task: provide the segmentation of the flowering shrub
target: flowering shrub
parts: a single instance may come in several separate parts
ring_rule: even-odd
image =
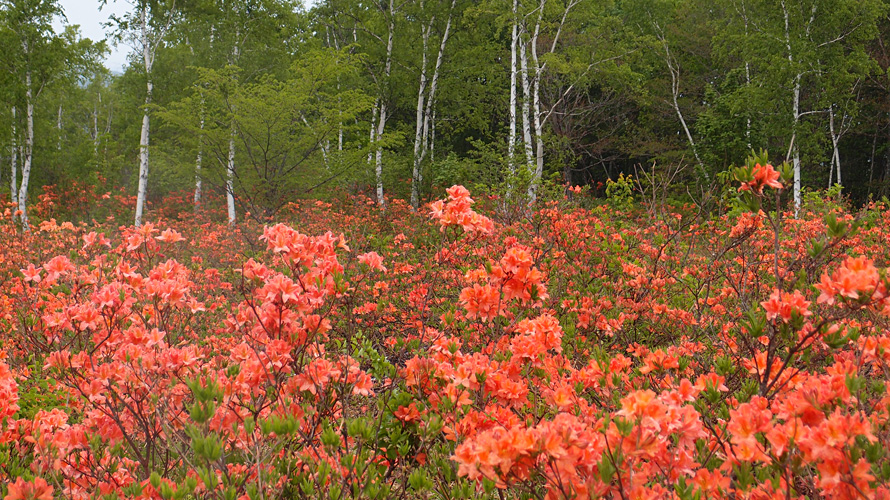
[[[30,234],[17,234],[8,209],[0,229],[0,495],[6,500],[116,498],[138,499],[401,498],[890,498],[890,392],[890,297],[886,272],[890,211],[877,205],[860,214],[783,214],[775,204],[785,179],[772,166],[758,166],[738,174],[744,209],[711,220],[682,207],[658,220],[617,208],[571,209],[566,202],[543,203],[522,221],[502,225],[473,210],[469,191],[457,185],[421,215],[394,201],[384,216],[360,201],[335,208],[321,202],[289,207],[298,222],[236,227],[174,217],[136,228],[45,220]]]

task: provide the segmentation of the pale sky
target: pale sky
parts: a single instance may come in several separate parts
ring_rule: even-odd
[[[132,6],[124,1],[116,1],[109,0],[100,12],[98,0],[59,0],[63,8],[68,24],[79,25],[81,35],[97,42],[108,37],[106,30],[101,24],[108,22],[109,15],[114,14],[120,15],[127,12]],[[116,47],[109,43],[110,54],[106,56],[105,66],[114,72],[122,72],[127,63],[127,55],[132,48],[122,43]],[[54,24],[55,30],[61,30],[62,23],[58,18]]]
[[[125,0],[108,0],[105,6],[100,11],[99,0],[59,0],[66,16],[68,24],[79,25],[81,35],[94,41],[104,40],[108,35],[108,29],[102,25],[107,22],[110,14],[122,15],[132,8],[131,4]],[[107,68],[116,73],[121,73],[127,64],[127,56],[132,49],[124,43],[115,46],[109,42],[110,53],[106,57],[105,64]],[[62,23],[60,19],[55,19],[54,26],[56,30],[61,31]],[[304,0],[303,4],[308,8],[315,4],[314,0]]]

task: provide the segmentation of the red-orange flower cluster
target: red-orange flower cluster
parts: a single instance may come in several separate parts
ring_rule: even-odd
[[[491,219],[474,211],[471,207],[474,202],[470,196],[469,192],[464,186],[457,185],[447,189],[448,199],[435,201],[430,206],[432,218],[438,221],[443,231],[447,226],[461,226],[465,232],[487,234],[493,230],[494,225]]]
[[[763,193],[764,187],[770,187],[778,189],[782,189],[783,185],[779,182],[780,174],[771,164],[764,165],[756,164],[753,168],[753,180],[745,182],[739,187],[739,191],[751,191],[759,195]]]

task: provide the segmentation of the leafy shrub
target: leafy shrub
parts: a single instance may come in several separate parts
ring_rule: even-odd
[[[301,203],[287,207],[288,224],[221,226],[198,216],[137,228],[42,221],[31,234],[17,234],[8,211],[0,228],[0,325],[0,476],[5,499],[114,497],[139,499],[236,498],[576,498],[887,497],[890,479],[888,370],[890,298],[886,254],[890,213],[881,205],[859,215],[835,206],[825,214],[783,212],[784,169],[758,163],[738,169],[733,212],[707,220],[677,212],[655,218],[628,209],[630,180],[616,181],[608,204],[585,209],[559,195],[556,185],[513,220],[493,217],[492,201],[456,185],[419,215],[397,202],[382,216],[369,200]]]

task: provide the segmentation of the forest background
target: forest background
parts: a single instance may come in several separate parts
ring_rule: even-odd
[[[730,177],[721,174],[754,151],[769,150],[772,161],[789,161],[795,178],[788,195],[798,203],[807,191],[839,185],[855,203],[887,195],[890,188],[890,72],[888,0],[378,0],[323,0],[310,7],[289,0],[135,0],[125,14],[110,18],[108,41],[83,39],[77,26],[52,27],[65,13],[56,0],[2,0],[0,18],[0,179],[26,225],[29,204],[50,199],[58,216],[89,218],[70,197],[85,191],[116,197],[133,212],[137,226],[155,203],[169,196],[186,197],[195,208],[217,206],[230,220],[271,218],[292,200],[331,197],[338,193],[366,194],[380,205],[393,198],[405,199],[416,207],[440,195],[442,187],[464,183],[478,192],[534,200],[542,186],[586,185],[603,195],[607,182],[628,174],[654,182],[653,170],[670,181],[675,196],[700,199]],[[118,75],[102,65],[110,44],[130,47],[129,64]]]

